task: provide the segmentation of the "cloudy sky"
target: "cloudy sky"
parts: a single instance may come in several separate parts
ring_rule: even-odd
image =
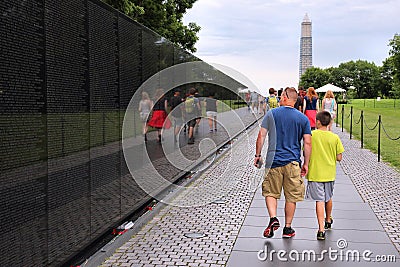
[[[202,27],[195,55],[209,63],[216,63],[228,66],[246,75],[257,87],[263,91],[270,87],[279,88],[289,86],[297,86],[299,78],[299,57],[301,26],[304,16],[307,13],[312,22],[313,52],[313,66],[324,68],[333,66],[337,67],[340,63],[358,59],[370,61],[380,66],[383,60],[388,57],[389,48],[388,44],[396,32],[400,34],[400,0],[354,0],[348,1],[326,0],[198,0],[185,16],[184,23],[195,22]]]

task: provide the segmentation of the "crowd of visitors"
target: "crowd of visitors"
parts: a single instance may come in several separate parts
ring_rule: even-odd
[[[173,127],[174,131],[174,142],[178,143],[181,130],[188,134],[187,144],[194,144],[194,137],[197,132],[203,113],[203,106],[208,120],[209,128],[210,133],[216,132],[218,128],[217,125],[218,101],[215,97],[215,93],[211,92],[207,93],[207,97],[200,97],[196,88],[190,88],[185,95],[181,95],[182,91],[178,88],[174,90],[173,96],[168,99],[163,89],[159,88],[155,92],[152,99],[146,91],[141,92],[141,98],[138,109],[142,123],[142,133],[145,141],[148,141],[147,135],[149,127],[154,128],[157,132],[157,142],[161,143],[163,139],[163,130]]]
[[[256,92],[248,92],[245,97],[249,111],[259,114],[265,114],[257,137],[255,155],[253,164],[259,168],[264,164],[265,170],[262,191],[270,219],[263,233],[264,237],[271,238],[281,225],[277,215],[277,201],[281,196],[282,188],[285,197],[283,238],[292,238],[295,234],[295,230],[291,227],[296,208],[296,203],[305,199],[310,199],[316,202],[316,214],[318,225],[317,240],[325,240],[325,230],[332,229],[332,201],[336,172],[336,162],[341,160],[344,149],[339,137],[331,131],[332,122],[336,115],[337,103],[332,91],[326,92],[321,104],[314,88],[310,87],[306,90],[301,87],[297,90],[293,87],[288,87],[278,93],[274,88],[269,88],[267,98]],[[157,130],[157,142],[163,142],[163,131],[173,126],[174,132],[174,141],[178,142],[181,129],[187,128],[188,135],[187,144],[195,144],[195,133],[203,113],[203,106],[208,120],[209,133],[217,132],[218,101],[212,91],[204,98],[200,98],[195,88],[190,88],[186,95],[182,96],[179,89],[174,90],[174,95],[168,100],[162,88],[156,90],[152,100],[146,92],[142,92],[142,97],[139,104],[140,117],[143,124],[142,133],[146,142],[148,127],[152,127]],[[266,138],[268,138],[267,155],[263,159],[261,153]],[[305,183],[303,176],[307,179]]]

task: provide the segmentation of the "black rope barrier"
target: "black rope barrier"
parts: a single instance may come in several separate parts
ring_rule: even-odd
[[[378,128],[377,145],[378,158],[378,162],[380,162],[381,152],[381,129],[382,129],[388,139],[394,141],[400,140],[400,135],[396,137],[394,137],[390,136],[388,132],[385,128],[382,122],[382,117],[380,114],[376,123],[372,128],[368,126],[368,125],[365,119],[364,112],[362,109],[361,112],[360,116],[357,121],[353,122],[353,108],[352,106],[349,115],[344,116],[344,106],[342,106],[342,112],[341,116],[342,124],[342,130],[343,132],[344,117],[349,118],[350,118],[350,139],[352,139],[352,132],[353,124],[357,125],[361,123],[361,148],[363,148],[364,144],[364,125],[368,130],[372,131]]]
[[[361,114],[357,122],[354,122],[354,124],[359,124],[360,123],[362,119],[362,115]]]
[[[364,122],[364,124],[368,130],[375,130],[379,123],[379,120],[377,121],[374,127],[370,128],[368,126],[365,120],[365,118],[363,118]]]
[[[388,139],[392,140],[393,141],[399,140],[400,138],[400,136],[399,136],[396,138],[390,137],[390,136],[387,132],[382,122],[381,124],[382,128],[384,132]]]

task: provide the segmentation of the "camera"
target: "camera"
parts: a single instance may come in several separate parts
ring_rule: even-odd
[[[263,163],[261,158],[260,158],[256,161],[257,167],[257,168],[261,168]]]

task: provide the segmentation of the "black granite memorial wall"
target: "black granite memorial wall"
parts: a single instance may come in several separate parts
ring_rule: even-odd
[[[0,184],[0,228],[2,232],[0,236],[0,266],[42,266],[47,264],[48,225],[47,200],[47,122],[46,118],[47,98],[45,71],[45,50],[44,5],[43,1],[0,1],[0,48]]]
[[[9,0],[0,2],[0,187],[0,266],[61,266],[82,249],[152,198],[136,184],[129,171],[122,150],[122,124],[125,112],[134,93],[144,81],[159,71],[174,65],[199,59],[97,0]],[[162,175],[173,181],[179,172],[176,168],[164,166]],[[141,136],[140,127],[134,127],[131,136]],[[140,125],[138,111],[133,114],[134,125]],[[132,148],[137,153],[143,153],[143,145]]]

